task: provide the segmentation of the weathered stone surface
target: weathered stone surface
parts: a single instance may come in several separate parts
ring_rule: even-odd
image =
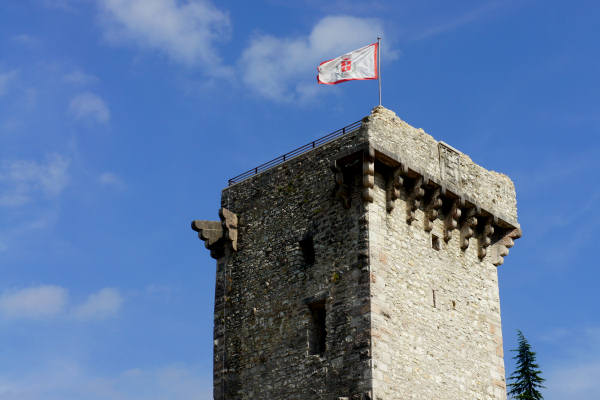
[[[404,399],[502,399],[506,398],[497,276],[496,268],[519,235],[514,188],[507,176],[482,169],[462,153],[399,120],[393,112],[377,106],[360,129],[222,191],[221,235],[209,233],[212,224],[197,223],[195,229],[218,250],[214,329],[214,399],[244,399],[329,399],[397,400]]]
[[[211,256],[217,259],[223,256],[225,252],[225,247],[228,242],[233,250],[237,252],[237,224],[238,222],[237,215],[225,208],[220,208],[219,213],[221,221],[194,220],[191,224],[192,229],[198,233],[199,238],[205,242],[205,247],[211,251]]]
[[[456,193],[461,193],[474,200],[478,205],[517,226],[517,215],[515,191],[513,183],[506,175],[492,171],[487,170],[476,164],[466,155],[444,143],[437,141],[421,129],[414,128],[402,120],[392,111],[379,106],[366,118],[364,123],[370,144],[377,150],[393,156],[410,167],[418,168],[424,173],[432,177],[442,185]]]

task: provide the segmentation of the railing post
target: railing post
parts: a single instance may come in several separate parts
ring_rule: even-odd
[[[346,130],[346,127],[343,127],[342,129],[342,133],[345,134]]]
[[[285,163],[286,158],[286,154],[284,154],[283,156],[283,160]]]

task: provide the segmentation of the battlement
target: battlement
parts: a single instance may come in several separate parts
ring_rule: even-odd
[[[337,131],[334,136],[266,163],[222,191],[220,221],[195,221],[191,224],[218,263],[215,302],[214,399],[324,399],[395,400],[403,398],[505,399],[505,392],[498,286],[496,269],[520,235],[514,186],[508,176],[484,169],[461,152],[400,120],[392,111],[379,107],[348,131]]]

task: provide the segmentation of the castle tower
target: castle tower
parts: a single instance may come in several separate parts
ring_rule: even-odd
[[[392,111],[377,106],[368,117],[294,153],[235,178],[222,192],[220,221],[194,221],[192,225],[217,261],[214,326],[214,400],[305,400],[506,399],[497,270],[520,233],[513,182],[506,176],[480,167],[459,151],[400,120]]]

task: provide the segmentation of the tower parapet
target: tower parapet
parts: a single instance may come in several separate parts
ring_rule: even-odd
[[[217,279],[215,299],[214,399],[373,399],[388,400],[409,398],[482,399],[505,399],[505,392],[498,286],[496,268],[520,235],[514,186],[507,176],[482,168],[459,151],[400,120],[392,111],[377,106],[362,122],[359,128],[223,190],[221,202],[221,221],[194,221],[193,226],[217,260]]]

